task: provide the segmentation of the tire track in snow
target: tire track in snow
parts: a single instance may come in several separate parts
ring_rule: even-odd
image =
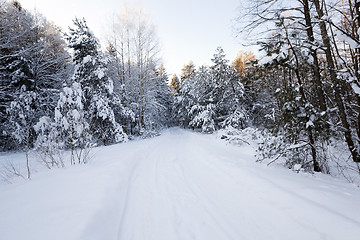
[[[268,175],[262,176],[263,169],[254,168],[254,164],[243,163],[235,164],[237,160],[241,161],[241,150],[220,144],[205,136],[183,131],[177,130],[153,139],[137,143],[140,148],[134,150],[133,154],[128,156],[133,163],[129,165],[126,177],[122,177],[119,184],[118,211],[113,213],[119,215],[118,225],[116,229],[118,240],[185,240],[189,239],[212,240],[264,239],[265,235],[267,240],[303,239],[316,240],[321,238],[336,239],[327,233],[324,226],[309,218],[304,211],[298,210],[294,204],[299,204],[307,210],[323,213],[330,217],[329,212],[313,204],[300,194],[292,194],[291,183],[283,186],[278,184],[282,178],[268,179]],[[342,218],[342,226],[349,227]],[[270,167],[265,171],[273,171]]]
[[[126,181],[125,182],[126,189],[124,192],[123,198],[124,200],[120,214],[120,221],[117,235],[117,239],[121,239],[121,236],[122,230],[124,226],[126,218],[129,205],[129,201],[131,192],[131,188],[132,184],[135,180],[135,174],[138,167],[143,158],[142,158],[131,168],[130,173]]]
[[[126,189],[123,193],[121,197],[123,199],[122,204],[122,209],[120,213],[120,221],[118,229],[117,239],[126,239],[122,236],[125,231],[125,225],[127,224],[132,206],[133,195],[136,194],[137,186],[136,180],[141,177],[142,177],[143,173],[141,169],[148,159],[148,156],[153,152],[157,150],[156,144],[157,146],[159,143],[158,139],[147,139],[147,141],[151,143],[140,149],[133,154],[133,160],[137,159],[135,163],[131,168],[130,173],[126,179],[126,181],[121,183],[122,187],[124,184]]]
[[[197,164],[202,163],[199,157],[193,157],[198,156],[202,149],[197,149],[195,151],[192,145],[187,144],[183,147],[186,149],[184,156],[183,154],[184,159],[183,164],[180,166],[184,181],[187,187],[198,200],[199,206],[204,210],[204,214],[208,215],[209,218],[222,234],[222,239],[227,239],[229,240],[243,238],[237,234],[237,236],[232,236],[232,230],[228,227],[233,224],[226,222],[221,210],[213,200],[212,197],[214,196],[209,196],[209,193],[204,192],[204,188],[199,185],[200,183],[196,181],[196,175],[200,175],[202,171],[210,171],[209,167],[205,164],[201,165],[200,172],[185,171],[184,167],[190,168],[194,167],[194,163],[191,167],[188,161],[196,161]],[[213,157],[206,153],[202,153],[201,156],[205,158]],[[185,178],[185,172],[189,174]]]

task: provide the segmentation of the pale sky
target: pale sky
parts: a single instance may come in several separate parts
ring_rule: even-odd
[[[234,37],[233,30],[233,20],[237,15],[236,9],[240,7],[246,1],[238,0],[127,0],[63,0],[59,1],[43,0],[19,0],[23,7],[30,10],[36,9],[50,20],[64,29],[71,25],[74,17],[85,18],[89,26],[97,37],[101,40],[105,38],[106,29],[113,15],[121,12],[125,2],[134,7],[143,7],[146,13],[150,18],[156,27],[161,46],[161,57],[166,69],[169,74],[180,73],[183,66],[191,60],[198,66],[205,64],[211,64],[211,59],[218,45],[224,48],[227,58],[231,61],[235,58],[238,51],[245,48],[241,45],[241,40]]]

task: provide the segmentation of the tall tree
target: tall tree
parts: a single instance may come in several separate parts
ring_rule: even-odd
[[[30,173],[29,150],[33,147],[34,137],[34,131],[33,127],[35,124],[35,110],[36,100],[37,96],[35,92],[31,91],[27,91],[26,87],[27,86],[23,85],[18,96],[11,103],[10,108],[8,108],[9,120],[8,131],[11,131],[11,136],[16,140],[20,147],[19,148],[24,151],[26,155],[27,177],[30,178]]]
[[[318,0],[312,0],[315,6],[318,15],[322,41],[323,42],[327,65],[327,70],[329,71],[330,77],[334,84],[334,90],[335,102],[337,106],[340,118],[344,132],[345,139],[351,154],[354,162],[360,162],[359,144],[355,144],[350,126],[347,115],[343,100],[341,94],[341,84],[340,80],[337,75],[336,71],[336,67],[333,58],[332,50],[330,41],[331,37],[328,33],[324,17],[325,17],[324,8],[325,5]]]
[[[218,46],[212,60],[213,64],[211,67],[212,85],[212,89],[211,96],[212,94],[213,103],[216,107],[217,118],[216,122],[220,123],[221,121],[224,126],[230,125],[237,128],[244,128],[245,126],[246,115],[241,99],[244,92],[243,85],[241,84],[236,72],[235,68],[229,65],[229,61],[225,58],[225,54],[222,48]]]
[[[74,19],[75,28],[70,28],[70,32],[66,37],[69,43],[69,47],[73,49],[73,58],[75,65],[75,71],[72,78],[72,82],[80,84],[82,91],[82,101],[86,120],[90,127],[90,131],[98,143],[106,144],[123,141],[127,139],[126,133],[124,133],[120,124],[116,122],[113,110],[111,106],[111,100],[113,93],[113,81],[107,76],[106,63],[106,59],[104,60],[103,55],[100,51],[98,41],[88,27],[85,20]]]
[[[6,109],[10,107],[10,103],[17,99],[21,99],[20,95],[27,91],[35,92],[36,100],[32,107],[34,111],[34,122],[28,123],[32,126],[38,121],[41,116],[53,114],[59,91],[68,74],[67,67],[67,61],[68,55],[65,49],[65,45],[58,28],[52,24],[48,23],[45,18],[38,14],[34,15],[23,9],[17,1],[7,2],[0,6],[0,57],[0,137],[1,141],[0,148],[4,149],[15,148],[19,147],[9,138],[11,135],[8,119],[12,117],[7,115]],[[31,142],[36,138],[33,135]]]
[[[175,98],[174,101],[173,114],[175,119],[184,127],[188,127],[191,120],[188,115],[192,106],[195,104],[194,88],[192,87],[197,86],[194,84],[196,77],[196,69],[194,64],[192,61],[188,64],[184,65],[180,78],[179,93]]]
[[[156,34],[154,28],[150,23],[149,19],[142,10],[133,10],[125,7],[125,11],[113,21],[112,31],[109,41],[114,50],[114,58],[116,61],[118,71],[115,80],[115,85],[122,85],[123,96],[121,100],[128,111],[132,112],[135,119],[130,126],[132,134],[141,134],[145,133],[147,129],[156,126],[160,127],[163,123],[159,124],[152,110],[158,111],[157,107],[162,105],[161,98],[154,98],[159,90],[156,86],[160,86],[159,81],[164,77],[158,75],[158,69],[159,65],[158,56],[159,49]],[[155,102],[150,101],[151,98]],[[152,122],[155,124],[147,124]],[[165,96],[168,93],[164,92]],[[129,120],[124,121],[129,123]],[[165,90],[169,92],[168,88]]]
[[[360,116],[354,94],[357,90],[354,71],[349,66],[352,61],[355,70],[356,58],[347,58],[347,51],[338,44],[339,35],[344,35],[351,48],[357,49],[356,28],[356,5],[351,1],[336,2],[330,5],[330,1],[306,0],[287,1],[275,0],[266,1],[260,0],[253,2],[248,9],[248,15],[251,19],[244,29],[254,33],[263,30],[265,25],[267,36],[262,32],[261,44],[268,56],[259,62],[264,66],[271,62],[271,69],[267,68],[259,77],[265,84],[278,86],[274,94],[270,93],[277,101],[277,108],[275,116],[278,120],[274,128],[285,132],[288,142],[297,142],[306,140],[307,144],[303,145],[302,149],[310,149],[309,153],[312,157],[313,169],[318,172],[322,166],[318,156],[324,153],[323,146],[336,130],[343,134],[354,162],[359,162],[359,143],[358,143]],[[334,35],[333,27],[343,34]],[[274,84],[266,80],[273,79],[280,83]],[[329,109],[337,109],[337,116]],[[332,15],[328,15],[328,7],[332,10]],[[336,24],[339,19],[346,24]],[[348,21],[344,19],[352,19],[355,21]],[[349,81],[354,88],[350,88]],[[341,124],[340,129],[338,125],[339,120]]]
[[[243,106],[242,95],[243,97],[243,87],[234,68],[230,66],[223,50],[220,46],[216,51],[212,60],[213,64],[211,67],[203,66],[196,70],[195,65],[191,62],[187,65],[185,65],[182,72],[179,93],[175,98],[175,115],[178,120],[185,127],[201,129],[202,132],[211,133],[217,129],[229,126],[237,128],[241,128],[245,127],[246,117],[246,112]]]

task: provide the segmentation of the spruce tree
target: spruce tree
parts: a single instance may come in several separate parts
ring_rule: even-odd
[[[7,111],[10,107],[11,102],[24,98],[24,91],[30,91],[29,95],[36,94],[36,101],[31,105],[33,113],[33,122],[27,123],[33,127],[39,119],[45,115],[53,115],[57,100],[59,91],[62,86],[63,81],[67,78],[67,60],[68,55],[65,49],[65,45],[60,35],[59,29],[55,26],[47,22],[46,19],[38,15],[34,15],[22,8],[18,2],[14,1],[12,3],[8,2],[4,2],[0,7],[0,84],[0,150],[19,149],[20,147],[12,137],[10,122],[12,111]],[[35,139],[35,135],[31,137],[31,145]]]
[[[68,42],[68,46],[73,50],[73,59],[75,66],[75,70],[71,82],[80,84],[82,93],[82,101],[85,121],[89,124],[90,131],[97,143],[104,144],[125,141],[127,137],[120,124],[116,122],[114,112],[111,106],[111,103],[113,95],[113,82],[107,74],[107,60],[99,49],[100,46],[98,41],[88,27],[85,20],[74,19],[75,28],[70,28],[70,31],[66,38]]]
[[[244,128],[246,121],[246,116],[247,114],[243,107],[242,98],[244,91],[243,85],[241,84],[235,69],[229,65],[229,61],[225,58],[225,54],[222,48],[218,46],[212,60],[213,64],[211,67],[211,98],[213,103],[216,107],[216,117],[215,122],[223,127],[227,126],[231,126],[237,128]]]

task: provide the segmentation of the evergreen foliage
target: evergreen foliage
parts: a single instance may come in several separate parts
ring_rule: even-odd
[[[196,70],[195,66],[192,62],[184,66],[181,76],[181,80],[179,92],[176,96],[175,101],[175,105],[174,116],[178,119],[179,123],[186,127],[201,129],[202,132],[211,133],[217,129],[229,126],[241,129],[245,127],[247,115],[244,108],[243,97],[244,90],[235,69],[229,65],[229,61],[225,57],[223,49],[219,47],[216,51],[212,60],[213,65],[209,67],[203,66]]]
[[[211,65],[196,67],[192,61],[184,66],[180,75],[173,75],[169,83],[167,71],[159,60],[159,48],[154,28],[143,13],[127,9],[113,24],[106,51],[102,51],[99,41],[90,30],[84,19],[75,19],[74,24],[63,37],[59,28],[40,15],[28,12],[16,1],[5,1],[0,6],[0,151],[21,150],[27,152],[33,147],[43,154],[44,163],[50,168],[65,166],[60,154],[65,150],[72,150],[71,164],[86,162],[87,149],[97,145],[107,145],[126,141],[136,136],[148,137],[156,135],[165,127],[177,125],[206,133],[212,133],[220,129],[237,132],[249,126],[264,130],[264,141],[260,146],[259,157],[275,159],[286,158],[286,167],[300,166],[310,171],[329,172],[327,147],[334,141],[342,141],[346,144],[349,155],[357,167],[360,160],[360,76],[359,72],[360,40],[360,4],[354,0],[332,4],[328,1],[310,0],[283,2],[277,0],[261,1],[253,1],[243,18],[251,18],[243,30],[247,32],[254,32],[263,26],[269,27],[256,42],[264,56],[258,61],[251,52],[240,52],[235,60],[230,63],[221,47],[217,48],[211,60]]]
[[[96,141],[107,144],[124,141],[127,137],[120,124],[116,122],[114,112],[111,105],[111,101],[113,97],[113,82],[107,74],[106,66],[107,62],[103,60],[104,56],[99,50],[99,45],[98,41],[91,32],[87,26],[85,20],[74,19],[75,28],[70,28],[70,32],[66,37],[69,43],[69,47],[73,49],[73,60],[75,65],[75,69],[71,81],[80,88],[81,94],[82,110],[84,113],[84,118],[89,126],[89,131]]]
[[[67,61],[68,53],[64,50],[65,46],[64,41],[60,35],[59,30],[53,25],[49,23],[40,15],[34,15],[23,9],[19,3],[15,2],[6,2],[0,6],[0,30],[1,34],[0,41],[0,149],[4,150],[17,149],[21,147],[12,136],[11,126],[16,125],[11,119],[18,119],[11,114],[17,114],[13,111],[9,111],[12,102],[18,102],[21,106],[21,101],[23,101],[25,96],[34,96],[34,103],[29,106],[33,112],[32,121],[27,123],[32,127],[41,116],[53,114],[59,91],[64,80],[67,76]],[[31,130],[30,147],[37,138]]]

